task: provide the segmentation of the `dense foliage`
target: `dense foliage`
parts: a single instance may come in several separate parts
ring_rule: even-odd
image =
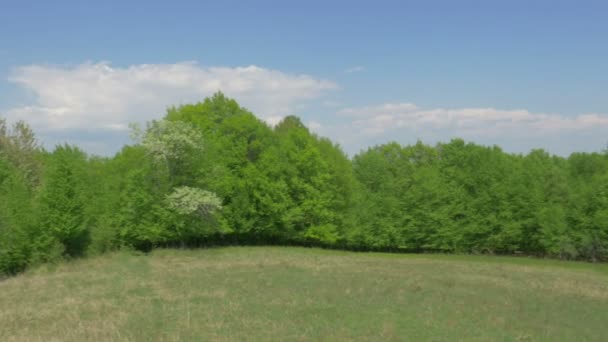
[[[257,244],[295,244],[357,249],[522,254],[597,261],[608,259],[608,153],[576,153],[565,159],[537,149],[525,155],[504,153],[499,147],[484,147],[457,139],[434,146],[424,145],[403,146],[393,143],[373,147],[349,159],[339,146],[310,132],[297,117],[289,116],[272,128],[220,93],[201,103],[170,108],[164,120],[150,122],[145,128],[133,127],[135,145],[125,147],[112,158],[90,157],[75,146],[62,145],[49,152],[40,147],[26,123],[9,124],[0,120],[0,273],[17,273],[31,264],[125,248],[148,250],[157,246],[199,246],[224,243]]]

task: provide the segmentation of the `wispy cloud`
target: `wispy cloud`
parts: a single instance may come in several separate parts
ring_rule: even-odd
[[[293,112],[308,101],[338,87],[335,83],[308,75],[292,74],[256,66],[236,67],[205,67],[193,62],[186,62],[171,64],[143,64],[124,67],[114,67],[109,63],[86,63],[69,67],[44,65],[32,65],[16,68],[10,77],[11,81],[35,95],[35,102],[28,105],[6,110],[5,114],[12,120],[24,119],[43,135],[56,136],[58,131],[66,132],[65,139],[70,141],[71,135],[94,127],[99,130],[114,131],[125,131],[129,122],[140,122],[161,117],[168,106],[196,102],[220,90],[263,118],[273,122],[276,118]],[[96,146],[102,145],[101,141],[93,141]]]
[[[353,108],[347,108],[338,112],[339,116],[350,118],[353,125],[360,126],[367,134],[382,134],[389,130],[402,128],[425,129],[443,129],[448,128],[463,134],[469,133],[490,135],[509,134],[515,131],[528,130],[528,133],[535,135],[552,134],[571,131],[581,131],[601,127],[608,128],[608,115],[592,113],[569,117],[560,115],[539,113],[532,113],[526,110],[503,110],[492,108],[434,109],[422,109],[411,103],[389,103],[378,106]]]
[[[315,132],[316,132],[323,128],[322,124],[316,121],[312,120],[307,123],[308,128],[312,131]]]
[[[608,137],[605,133],[608,129],[608,114],[589,113],[570,116],[542,113],[534,113],[527,110],[504,110],[493,108],[431,109],[421,108],[411,103],[387,103],[375,106],[346,108],[336,112],[343,123],[324,128],[323,134],[334,136],[352,152],[369,145],[395,140],[410,144],[418,139],[428,142],[446,141],[454,137],[459,137],[485,144],[499,144],[514,152],[524,152],[535,147],[544,148],[556,153],[566,154],[579,150],[598,150],[605,146]]]
[[[365,71],[365,68],[362,66],[357,66],[349,68],[344,71],[347,74],[357,73],[360,72]]]

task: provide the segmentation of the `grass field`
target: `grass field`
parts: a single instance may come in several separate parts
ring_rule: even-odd
[[[233,247],[201,250],[158,250],[148,255],[136,255],[124,252],[37,269],[0,282],[0,341],[103,340],[164,341],[253,340],[412,340],[603,341],[608,340],[608,265],[600,265],[503,257],[375,254],[281,247]]]

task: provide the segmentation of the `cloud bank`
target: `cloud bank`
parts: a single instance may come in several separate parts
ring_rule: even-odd
[[[48,147],[66,141],[77,144],[93,154],[111,154],[128,142],[128,123],[143,122],[162,117],[168,106],[197,102],[221,90],[270,124],[275,124],[288,114],[301,115],[313,131],[337,140],[351,155],[371,145],[394,141],[406,144],[420,140],[431,144],[457,137],[483,144],[503,146],[508,152],[526,152],[533,148],[544,148],[553,153],[565,155],[575,151],[599,151],[608,144],[608,114],[588,113],[571,116],[531,112],[525,109],[511,110],[492,108],[423,108],[411,103],[396,102],[369,106],[345,108],[339,103],[323,96],[338,88],[334,82],[307,75],[289,73],[255,66],[237,67],[206,67],[193,62],[169,64],[143,64],[117,68],[106,62],[82,64],[71,66],[31,65],[15,68],[9,80],[29,92],[33,99],[28,105],[3,110],[1,114],[10,121],[24,120],[30,123]],[[305,115],[313,103],[321,104],[315,108],[326,113],[325,117],[315,116],[313,120]],[[351,72],[361,71],[361,67],[354,67]]]
[[[89,63],[71,66],[32,65],[20,67],[14,70],[9,80],[32,94],[35,100],[32,104],[3,111],[9,120],[26,120],[41,136],[52,137],[62,136],[67,140],[94,145],[97,153],[104,149],[98,140],[86,142],[89,131],[107,131],[110,135],[127,129],[129,122],[142,122],[161,117],[168,106],[198,102],[220,90],[269,122],[275,122],[282,116],[291,114],[306,102],[338,87],[335,83],[307,75],[291,74],[255,66],[239,67],[205,67],[193,62],[185,62],[173,64],[144,64],[125,67],[113,67],[109,62]]]
[[[351,153],[367,146],[392,140],[404,143],[413,143],[418,139],[428,143],[443,141],[458,137],[484,144],[497,144],[512,152],[526,152],[533,148],[544,148],[554,153],[565,155],[575,151],[601,150],[608,141],[608,114],[589,113],[572,116],[531,112],[527,110],[504,110],[493,108],[431,109],[421,108],[411,103],[387,103],[375,106],[347,108],[338,111],[337,116],[345,123],[316,129],[319,133],[335,136]]]

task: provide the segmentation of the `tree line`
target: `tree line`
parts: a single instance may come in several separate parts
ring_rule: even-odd
[[[608,153],[575,153],[564,159],[536,149],[525,155],[504,153],[499,147],[482,146],[457,139],[432,146],[419,143],[408,146],[392,143],[371,147],[350,159],[336,143],[311,133],[296,116],[288,116],[272,128],[220,92],[200,103],[170,108],[164,118],[133,129],[134,144],[126,146],[113,157],[89,156],[78,147],[64,144],[48,152],[40,146],[28,125],[20,121],[12,126],[0,119],[0,273],[13,274],[33,264],[102,253],[126,247],[146,251],[156,247],[193,247],[226,244],[291,244],[362,250],[463,253],[520,254],[598,261],[608,260]]]

